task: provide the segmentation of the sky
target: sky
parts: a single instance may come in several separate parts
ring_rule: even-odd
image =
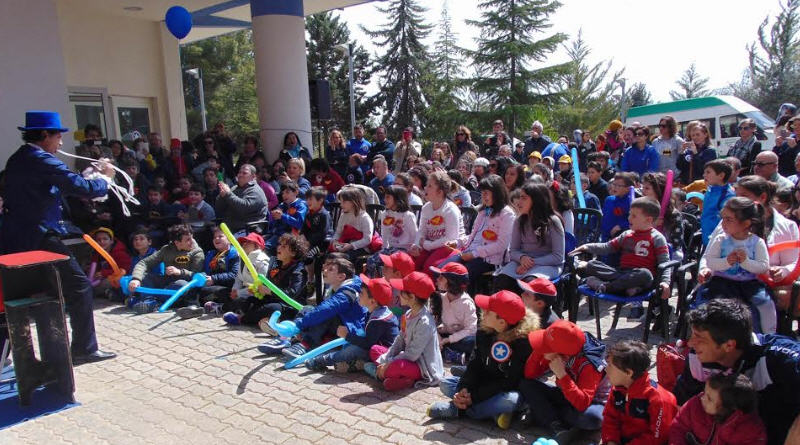
[[[778,0],[562,0],[562,6],[551,18],[552,32],[565,32],[571,40],[577,36],[579,28],[592,51],[589,58],[592,63],[613,60],[612,72],[625,67],[624,77],[628,85],[638,82],[645,82],[655,102],[669,101],[669,90],[677,88],[675,82],[691,64],[695,63],[699,74],[710,79],[708,85],[712,89],[725,87],[732,82],[739,81],[748,65],[747,45],[756,40],[758,27],[767,16],[774,17],[780,9]],[[426,17],[428,23],[434,24],[439,21],[443,6],[448,5],[453,26],[461,46],[474,49],[479,30],[464,23],[465,18],[480,18],[479,0],[421,0],[429,8]],[[387,21],[376,9],[376,4],[367,3],[337,12],[349,25],[352,36],[372,53],[382,54],[383,50],[374,46],[357,25],[375,29]],[[553,63],[566,61],[566,52],[562,49],[552,56]],[[427,43],[432,44],[438,31],[435,27]],[[374,84],[369,89],[374,91]]]

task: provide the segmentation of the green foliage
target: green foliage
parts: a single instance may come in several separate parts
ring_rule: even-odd
[[[411,126],[422,132],[425,127],[425,111],[430,102],[423,84],[426,75],[431,69],[431,59],[423,41],[431,30],[431,26],[423,21],[423,14],[428,10],[417,0],[392,0],[382,7],[376,7],[386,18],[385,23],[375,31],[362,26],[362,30],[384,51],[383,55],[377,58],[375,65],[376,71],[379,75],[379,91],[371,99],[371,105],[381,108],[384,112],[380,120],[388,129],[390,136],[398,136],[404,127]]]
[[[531,67],[534,62],[541,64],[546,63],[549,57],[567,37],[564,33],[556,33],[537,38],[541,34],[547,33],[552,26],[548,18],[561,4],[556,0],[484,0],[478,5],[482,12],[479,20],[467,20],[468,24],[478,27],[481,32],[476,51],[469,52],[475,63],[483,67],[484,74],[473,79],[472,88],[481,94],[485,94],[496,118],[503,119],[510,134],[514,135],[519,117],[533,106],[557,103],[560,94],[559,85],[571,66],[567,63],[555,65]]]
[[[703,77],[697,72],[695,63],[692,63],[682,75],[680,79],[675,82],[679,86],[679,90],[672,90],[668,93],[673,101],[681,100],[706,96],[710,94],[707,86],[709,79],[708,77]]]
[[[653,102],[651,92],[647,88],[645,84],[641,82],[638,82],[632,85],[629,92],[627,95],[627,100],[626,100],[628,108],[642,106],[654,103]]]

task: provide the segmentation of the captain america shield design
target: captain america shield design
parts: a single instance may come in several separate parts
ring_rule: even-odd
[[[497,341],[492,345],[491,350],[491,357],[496,361],[501,363],[505,362],[509,360],[511,356],[511,349],[509,345],[505,342],[501,341]]]

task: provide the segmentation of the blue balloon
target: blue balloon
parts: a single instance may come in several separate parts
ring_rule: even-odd
[[[276,331],[280,336],[290,338],[298,334],[300,331],[296,326],[296,325],[293,321],[287,320],[278,323],[281,313],[280,311],[275,311],[271,316],[268,323],[270,327]]]
[[[284,366],[285,369],[291,369],[318,355],[340,346],[346,345],[347,341],[343,338],[337,338],[326,343],[288,362]]]
[[[585,199],[582,188],[579,167],[578,151],[576,147],[573,147],[571,151],[572,157],[573,168],[573,172],[575,184],[576,196],[577,196],[580,208],[586,208]]]
[[[192,21],[191,12],[180,6],[172,6],[167,11],[165,17],[166,26],[171,33],[178,39],[182,39],[188,35],[192,27]]]

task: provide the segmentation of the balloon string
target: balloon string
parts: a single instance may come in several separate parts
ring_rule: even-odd
[[[135,205],[141,204],[135,196],[134,183],[130,176],[125,171],[110,163],[108,164],[124,178],[128,185],[128,187],[126,188],[109,180],[108,185],[108,189],[119,199],[122,209],[123,214],[126,216],[130,216],[130,211],[126,203],[129,202]],[[58,149],[58,153],[71,158],[89,161],[94,168],[99,172],[102,171],[101,163],[95,159],[72,154]]]

